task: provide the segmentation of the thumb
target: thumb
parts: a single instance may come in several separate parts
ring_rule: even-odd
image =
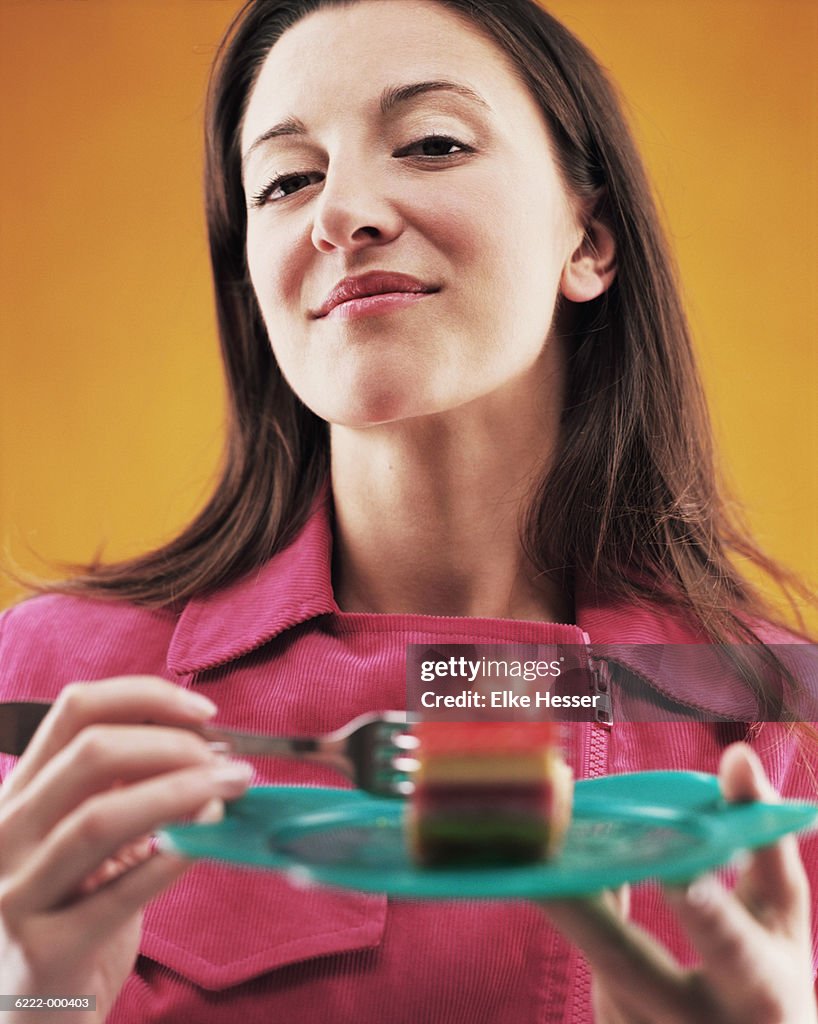
[[[795,837],[786,836],[776,844],[756,851],[750,856],[741,873],[737,886],[737,892],[745,906],[763,923],[779,927],[791,934],[800,933],[806,914],[808,884]],[[726,748],[722,758],[720,770],[720,781],[723,794],[728,801],[739,802],[754,800],[777,802],[780,796],[770,782],[757,755],[747,744],[739,743]]]
[[[626,883],[617,889],[606,891],[603,895],[604,900],[612,911],[623,921],[627,921],[630,917],[631,899],[631,890],[629,885]]]
[[[769,802],[777,802],[780,798],[767,777],[762,764],[754,750],[747,743],[736,743],[726,748],[722,756],[719,775],[721,787],[725,799],[731,802],[744,802],[756,800],[763,800]]]

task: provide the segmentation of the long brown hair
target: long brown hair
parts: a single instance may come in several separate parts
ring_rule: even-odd
[[[508,56],[543,111],[567,188],[577,197],[593,203],[617,239],[616,281],[600,299],[573,307],[570,331],[564,339],[568,353],[568,390],[559,451],[525,513],[520,533],[533,564],[571,590],[579,581],[609,597],[671,604],[716,640],[751,639],[750,618],[765,613],[760,600],[730,561],[733,553],[748,559],[786,588],[798,582],[761,553],[729,515],[717,485],[708,419],[674,271],[646,176],[612,86],[587,48],[533,0],[435,0],[484,32]],[[296,536],[328,477],[328,427],[305,407],[286,384],[273,356],[248,276],[245,258],[246,203],[241,182],[238,136],[245,106],[261,64],[280,34],[307,14],[322,7],[349,4],[356,0],[248,0],[227,32],[214,68],[208,100],[205,181],[207,216],[221,346],[229,387],[229,419],[222,475],[206,507],[178,537],[157,551],[116,565],[97,565],[54,589],[162,607],[219,587],[261,565]]]

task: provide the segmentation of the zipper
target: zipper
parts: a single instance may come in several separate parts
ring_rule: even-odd
[[[596,778],[606,774],[608,767],[608,743],[614,720],[612,707],[610,670],[606,661],[594,655],[589,635],[583,631],[583,635],[591,678],[592,693],[600,699],[595,702],[596,717],[589,725],[589,733],[583,778]],[[573,948],[571,967],[574,979],[573,994],[570,1003],[570,1024],[593,1024],[592,999],[592,981],[591,972],[587,961]]]

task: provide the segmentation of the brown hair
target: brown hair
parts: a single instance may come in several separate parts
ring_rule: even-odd
[[[712,640],[751,639],[750,618],[763,612],[761,602],[729,560],[732,552],[752,561],[787,590],[800,584],[759,551],[730,517],[716,482],[709,425],[674,271],[646,177],[614,91],[595,59],[571,33],[532,0],[435,0],[478,27],[503,50],[544,112],[567,188],[577,197],[593,202],[617,239],[616,281],[600,299],[574,306],[568,336],[568,390],[559,451],[526,511],[521,535],[533,564],[571,589],[578,579],[607,596],[673,605],[698,623]],[[177,538],[159,550],[121,564],[96,566],[56,589],[164,606],[220,586],[265,562],[295,537],[327,478],[328,428],[290,391],[275,362],[248,277],[245,259],[246,205],[241,183],[238,133],[246,103],[262,61],[281,34],[310,11],[356,0],[249,0],[238,14],[221,45],[209,92],[206,143],[206,206],[221,346],[229,384],[229,423],[221,479],[205,508]]]

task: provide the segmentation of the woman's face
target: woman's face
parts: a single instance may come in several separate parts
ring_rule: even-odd
[[[271,49],[250,97],[241,137],[248,214],[247,255],[250,274],[277,361],[290,385],[309,408],[328,422],[358,427],[447,411],[493,394],[519,394],[519,382],[539,383],[550,352],[547,342],[563,266],[582,237],[560,178],[540,111],[497,47],[457,16],[430,0],[362,0],[354,5],[320,9],[291,27]]]

